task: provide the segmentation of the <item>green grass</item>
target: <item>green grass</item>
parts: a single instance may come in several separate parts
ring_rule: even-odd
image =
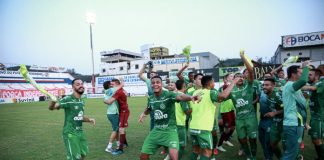
[[[9,160],[17,160],[21,159],[40,160],[49,159],[54,160],[65,159],[65,150],[62,138],[62,130],[64,119],[64,110],[54,111],[49,111],[47,107],[48,102],[37,102],[35,103],[5,104],[0,104],[0,159]],[[130,98],[128,101],[131,113],[129,119],[129,127],[127,130],[127,138],[129,143],[129,147],[125,149],[125,154],[118,156],[113,156],[104,151],[107,144],[107,139],[111,132],[111,127],[106,118],[106,108],[102,102],[102,99],[88,99],[85,110],[85,115],[96,119],[96,126],[94,126],[84,123],[84,131],[88,140],[90,152],[86,159],[94,160],[110,159],[121,160],[130,160],[139,159],[140,150],[144,140],[149,132],[149,117],[146,119],[144,124],[139,124],[137,121],[139,115],[144,109],[146,105],[146,98],[142,97]],[[217,158],[224,160],[233,160],[235,159],[242,160],[246,158],[237,156],[238,145],[235,132],[232,142],[236,145],[232,147],[225,146],[227,152],[218,154]],[[305,149],[303,153],[305,159],[314,159],[316,155],[314,148],[307,133],[305,131]],[[191,144],[189,140],[184,159],[188,159],[191,149]],[[263,155],[261,146],[258,142],[258,159],[263,159]],[[154,155],[150,159],[158,160],[164,157],[159,154],[160,150]]]

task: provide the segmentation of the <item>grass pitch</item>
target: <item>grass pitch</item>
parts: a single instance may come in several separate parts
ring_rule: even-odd
[[[22,159],[37,160],[58,160],[65,159],[66,154],[62,138],[62,131],[64,119],[64,110],[52,111],[48,111],[48,102],[36,102],[34,103],[4,104],[0,104],[0,160],[18,160]],[[101,99],[88,99],[86,102],[85,115],[96,119],[97,124],[93,126],[87,123],[83,123],[83,128],[89,143],[89,154],[86,159],[93,160],[111,159],[116,160],[132,160],[139,159],[140,151],[142,145],[145,138],[149,132],[149,115],[142,125],[137,122],[139,116],[146,106],[146,97],[137,97],[128,99],[130,109],[129,126],[127,130],[127,138],[129,145],[125,150],[124,154],[119,156],[114,156],[104,151],[111,132],[111,126],[106,117],[106,108]],[[226,152],[220,152],[216,159],[227,160],[244,160],[246,157],[238,157],[237,152],[239,147],[235,132],[232,139],[234,147],[225,146]],[[305,150],[303,151],[304,159],[308,160],[312,160],[317,157],[309,136],[305,133]],[[162,160],[165,156],[160,154],[161,148],[150,158],[154,160]],[[191,152],[191,141],[189,139],[184,158],[187,159]],[[258,148],[257,159],[264,159],[261,145],[258,141]]]

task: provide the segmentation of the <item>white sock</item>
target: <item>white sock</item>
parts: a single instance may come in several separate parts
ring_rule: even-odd
[[[116,141],[116,144],[118,148],[120,146],[120,142],[118,141]]]
[[[106,147],[108,148],[112,148],[112,143],[109,142],[108,146]]]

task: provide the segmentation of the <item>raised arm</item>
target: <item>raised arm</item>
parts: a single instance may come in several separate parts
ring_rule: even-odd
[[[243,61],[245,66],[246,66],[248,73],[249,73],[247,79],[248,77],[248,81],[251,83],[253,83],[253,78],[254,80],[253,75],[253,68],[245,57],[244,54],[244,52],[240,52],[240,56]]]
[[[308,79],[309,67],[308,69],[309,61],[306,61],[302,63],[302,74],[300,78],[296,81],[293,83],[293,87],[295,91],[297,91],[303,87],[307,83]]]
[[[138,75],[141,80],[145,82],[147,79],[144,75],[145,70],[146,66],[146,64],[143,64],[143,66],[140,71]]]
[[[179,79],[179,80],[183,80],[184,78],[182,74],[185,69],[189,66],[189,62],[188,62],[176,73],[178,74],[176,74]]]
[[[278,70],[282,68],[283,67],[282,63],[281,65],[271,71],[270,73],[272,76],[276,74]]]

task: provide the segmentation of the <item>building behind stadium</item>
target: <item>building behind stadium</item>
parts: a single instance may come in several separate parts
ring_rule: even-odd
[[[299,56],[299,62],[302,61],[309,60],[316,61],[320,61],[324,60],[324,30],[319,32],[306,33],[300,34],[290,35],[286,35],[281,37],[282,41],[278,46],[273,57],[271,58],[271,62],[277,64],[281,64],[287,59],[291,56]]]

